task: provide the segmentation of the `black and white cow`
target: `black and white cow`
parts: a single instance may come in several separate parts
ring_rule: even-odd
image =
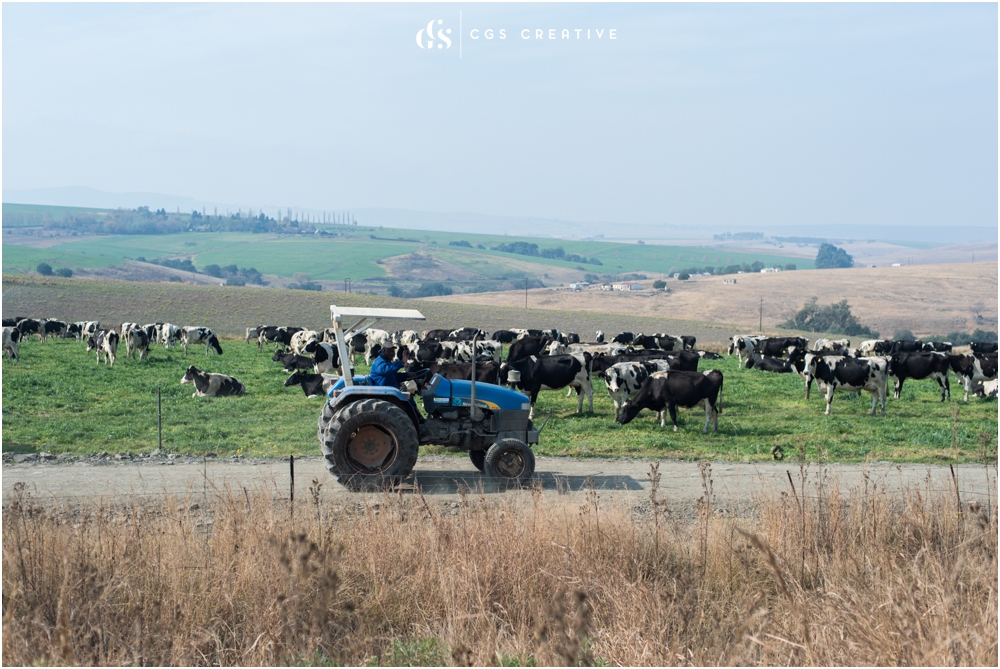
[[[15,360],[19,359],[19,353],[18,344],[21,338],[21,332],[15,327],[3,327],[3,348],[5,355]]]
[[[312,330],[305,329],[297,332],[292,335],[289,346],[294,353],[299,354],[303,353],[306,345],[310,342],[315,341],[320,341],[321,337],[320,333]]]
[[[631,344],[634,339],[634,333],[626,331],[619,334],[612,338],[612,343],[627,344]]]
[[[696,342],[696,336],[690,335],[681,335],[680,337],[683,343],[685,350],[691,350],[695,348]]]
[[[312,374],[299,371],[295,371],[284,383],[284,387],[291,387],[296,385],[300,385],[307,399],[326,394],[330,388],[340,377],[328,374]]]
[[[746,365],[746,369],[757,369],[760,371],[778,373],[793,373],[795,370],[791,363],[767,355],[763,355],[755,351],[747,360]]]
[[[998,396],[998,381],[995,379],[990,381],[975,382],[973,385],[972,391],[977,397],[986,398],[993,398]]]
[[[605,341],[605,334],[603,331],[599,330],[596,333],[595,342],[598,343],[604,343]]]
[[[709,351],[699,350],[694,351],[702,358],[712,360],[722,359],[722,356],[716,353]]]
[[[972,389],[973,384],[978,381],[989,381],[997,378],[997,364],[998,356],[996,352],[988,354],[958,355],[949,355],[950,367],[964,387],[964,401],[968,402],[968,396]]]
[[[579,334],[575,333],[564,333],[559,339],[561,343],[568,345],[569,344],[576,344],[580,343],[580,339]]]
[[[872,407],[869,415],[875,415],[878,403],[881,402],[883,417],[885,413],[886,393],[889,360],[883,357],[870,357],[856,358],[832,355],[828,356],[809,353],[805,356],[805,367],[808,384],[814,378],[825,393],[826,403],[825,414],[829,415],[834,392],[839,388],[849,392],[868,391],[872,397]]]
[[[183,331],[180,327],[170,323],[162,323],[158,329],[158,337],[159,341],[164,347],[169,349],[173,345],[181,343],[183,336]]]
[[[703,372],[683,372],[679,371],[655,372],[648,377],[634,397],[626,402],[616,420],[620,424],[626,424],[635,418],[642,409],[649,409],[658,412],[661,426],[665,428],[665,414],[668,410],[676,433],[679,429],[677,423],[677,406],[688,408],[700,405],[705,406],[706,420],[702,432],[707,433],[709,424],[713,422],[713,433],[718,429],[718,415],[722,409],[721,399],[723,384],[723,374],[716,369]]]
[[[164,324],[160,323],[152,323],[141,326],[141,328],[146,334],[149,346],[151,347],[159,341],[159,337],[160,327]]]
[[[40,322],[39,335],[43,343],[48,336],[61,336],[65,334],[67,330],[67,324],[66,322],[54,319],[46,319]]]
[[[389,341],[389,333],[383,330],[375,329],[369,329],[365,331],[366,341],[364,351],[364,356],[366,364],[370,365],[373,359],[378,355],[378,351]],[[378,349],[375,348],[377,345]]]
[[[972,352],[980,354],[994,353],[998,352],[998,342],[971,342],[969,345]]]
[[[521,380],[513,384],[517,388],[528,393],[530,398],[530,408],[529,418],[533,417],[533,409],[540,390],[558,390],[568,386],[576,390],[578,395],[578,413],[582,413],[584,395],[588,398],[589,412],[593,413],[593,391],[589,366],[590,359],[582,354],[551,356],[533,356],[506,363],[501,367],[500,382],[507,385],[510,371],[520,372]]]
[[[227,375],[201,371],[190,365],[179,383],[194,383],[196,390],[191,397],[221,397],[245,394],[245,386],[235,378]]]
[[[950,361],[947,353],[926,352],[894,353],[889,360],[888,374],[894,381],[894,399],[899,399],[904,381],[908,378],[919,380],[932,377],[939,385],[942,402],[950,398],[950,385],[948,377],[948,372],[950,368]]]
[[[126,339],[128,333],[134,328],[138,328],[140,326],[136,323],[130,322],[125,322],[121,324],[119,332],[120,336],[120,340],[123,341]]]
[[[106,363],[113,366],[116,357],[120,336],[115,330],[100,330],[88,340],[87,353],[96,348],[96,353],[97,363],[100,364],[103,356]]]
[[[268,326],[253,326],[246,328],[246,332],[245,343],[249,344],[251,338],[256,340],[260,333],[261,329]]]
[[[281,347],[290,347],[292,336],[304,328],[293,326],[286,326],[282,327],[276,326],[260,326],[258,330],[258,347],[260,351],[265,343],[274,343],[276,348]]]
[[[130,330],[125,337],[126,351],[126,357],[136,358],[137,355],[140,361],[146,359],[149,347],[149,339],[144,329],[136,327]]]
[[[327,342],[318,342],[314,341],[307,344],[303,351],[313,357],[308,358],[315,373],[319,374],[324,373],[329,373],[337,371],[339,367],[339,351],[335,345]]]
[[[644,362],[621,362],[613,365],[604,371],[602,375],[606,383],[607,391],[615,406],[615,413],[616,419],[622,407],[629,397],[638,391],[651,372],[649,367]]]
[[[313,362],[312,358],[292,352],[284,352],[275,350],[271,360],[281,363],[286,372],[292,372],[298,370],[305,369],[309,370],[313,369]]]
[[[813,350],[817,351],[825,349],[835,351],[837,352],[846,351],[850,348],[850,339],[831,340],[826,338],[819,338],[813,344]]]
[[[552,342],[551,338],[543,336],[539,337],[522,337],[513,342],[508,350],[507,362],[512,363],[519,360],[541,355]]]
[[[862,341],[858,347],[858,354],[862,357],[888,353],[892,343],[886,340],[874,339]]]
[[[932,341],[928,342],[924,342],[921,350],[925,352],[929,352],[950,353],[953,349],[953,344],[950,342],[943,342]]]
[[[475,337],[480,340],[485,340],[488,336],[486,332],[480,329],[471,327],[464,327],[451,331],[448,336],[448,339],[452,341],[470,341]]]
[[[752,335],[735,335],[730,338],[728,350],[729,355],[737,354],[740,368],[744,365],[743,359],[744,355],[748,356],[753,350],[758,340],[762,339],[763,337]]]
[[[206,350],[206,356],[213,348],[217,354],[222,355],[223,351],[218,339],[213,331],[207,327],[195,326],[183,327],[182,334],[182,342],[184,347],[185,355],[187,354],[189,345],[204,343]]]
[[[502,344],[489,340],[477,341],[475,346],[477,359],[488,358],[499,364],[501,354]],[[451,356],[456,362],[471,362],[473,354],[472,345],[471,341],[456,342],[454,350]]]
[[[517,335],[516,333],[508,329],[509,330],[501,330],[494,332],[491,338],[494,341],[500,342],[502,344],[510,344],[516,339]]]
[[[806,349],[808,343],[807,339],[799,337],[768,337],[758,339],[753,347],[753,352],[774,357],[785,355],[790,348]]]
[[[16,327],[17,323],[26,317],[21,316],[16,317],[8,318],[2,318],[2,327]]]
[[[29,318],[19,320],[16,326],[21,334],[21,341],[27,341],[31,334],[35,334],[42,338],[41,327],[44,319],[41,320]]]
[[[449,334],[454,330],[446,329],[434,329],[423,332],[422,341],[440,341],[448,339]]]
[[[923,342],[920,340],[891,340],[889,349],[887,352],[888,355],[894,355],[898,353],[909,353],[922,351],[923,347]]]

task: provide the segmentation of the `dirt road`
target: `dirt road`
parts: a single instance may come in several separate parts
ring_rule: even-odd
[[[83,459],[73,463],[43,462],[12,463],[3,465],[3,503],[7,504],[16,484],[23,483],[39,503],[48,500],[72,505],[99,500],[112,503],[137,495],[151,500],[162,499],[165,494],[197,502],[225,490],[271,491],[275,499],[288,499],[290,481],[288,460],[203,460],[177,456],[126,461]],[[604,501],[648,502],[651,460],[618,460],[538,457],[536,475],[545,496],[585,496],[592,484]],[[710,472],[715,508],[737,510],[748,507],[757,493],[790,493],[789,472],[798,494],[815,495],[820,477],[817,463],[807,466],[807,481],[803,489],[797,462],[740,463],[713,462]],[[843,492],[863,485],[867,474],[870,489],[892,493],[907,488],[946,493],[951,498],[956,490],[948,466],[874,463],[825,465],[828,486],[837,484]],[[415,477],[404,486],[404,494],[412,493],[416,481],[428,500],[453,503],[462,488],[489,496],[531,494],[514,490],[502,491],[481,476],[463,456],[424,456],[418,461]],[[702,473],[697,462],[659,461],[661,495],[672,505],[689,508],[705,493]],[[295,499],[304,501],[309,497],[308,488],[314,479],[323,484],[321,494],[329,503],[345,503],[365,498],[347,491],[328,474],[320,457],[295,460]],[[996,472],[980,465],[955,465],[955,470],[961,501],[987,503],[989,495],[996,499]]]

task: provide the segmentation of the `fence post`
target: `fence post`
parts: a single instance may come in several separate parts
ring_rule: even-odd
[[[294,519],[294,455],[291,455],[289,460],[290,466],[290,518]]]
[[[157,400],[158,422],[158,448],[161,452],[162,456],[162,412],[161,391],[161,387],[158,385],[157,392]]]

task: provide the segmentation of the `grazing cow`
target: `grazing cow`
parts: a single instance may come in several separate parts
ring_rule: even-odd
[[[793,373],[795,370],[791,363],[767,355],[763,355],[755,351],[747,360],[746,365],[747,369],[755,368],[761,371],[779,373]]]
[[[968,402],[968,396],[972,389],[972,385],[976,382],[993,380],[997,378],[997,352],[983,355],[978,354],[968,355],[949,355],[950,367],[964,387],[964,401]]]
[[[863,357],[873,355],[876,353],[887,353],[889,349],[889,345],[887,340],[875,339],[862,341],[858,348],[859,355]],[[877,347],[880,351],[875,351]]]
[[[283,383],[284,387],[290,387],[296,385],[300,385],[305,394],[307,399],[326,394],[330,388],[339,378],[335,375],[315,373],[317,374],[312,374],[296,371]]]
[[[516,340],[517,334],[510,330],[500,330],[493,333],[492,340],[499,342],[502,344],[509,344]]]
[[[285,353],[276,350],[272,357],[273,361],[281,363],[286,372],[292,372],[301,369],[305,369],[309,370],[313,369],[313,362],[312,358],[292,352]]]
[[[721,397],[723,386],[723,374],[717,370],[711,370],[704,372],[683,372],[679,371],[657,372],[650,375],[633,398],[625,403],[616,421],[623,425],[634,419],[643,408],[658,411],[661,427],[665,427],[665,410],[670,412],[674,433],[679,430],[677,422],[677,406],[688,408],[700,405],[704,406],[706,413],[706,420],[702,433],[707,433],[709,424],[713,422],[713,432],[717,432],[718,416],[722,409]]]
[[[370,365],[372,361],[378,354],[378,350],[373,350],[377,344],[380,349],[389,339],[389,333],[383,330],[375,329],[369,329],[365,332],[366,340],[364,351],[365,362]]]
[[[953,344],[950,342],[924,342],[922,349],[922,351],[931,352],[950,353],[953,349]]]
[[[160,326],[164,325],[160,323],[154,323],[141,326],[141,328],[146,334],[149,346],[151,346],[159,340],[159,334]]]
[[[46,319],[40,322],[39,332],[38,333],[43,343],[48,336],[61,336],[67,332],[67,323],[65,322],[54,319]]]
[[[164,323],[159,326],[159,341],[165,348],[169,348],[173,345],[181,343],[183,335],[182,329],[178,326],[168,323]]]
[[[998,381],[995,379],[990,381],[976,382],[973,386],[972,392],[977,396],[983,398],[990,398],[998,396]]]
[[[756,341],[753,347],[753,352],[770,356],[778,356],[785,355],[791,347],[802,349],[806,349],[808,343],[807,339],[799,337],[771,337],[767,338],[761,338]]]
[[[145,331],[140,328],[132,328],[124,338],[126,349],[126,357],[131,357],[134,359],[137,355],[139,360],[145,360],[148,353],[149,343],[149,339]]]
[[[6,318],[2,318],[2,327],[15,327],[20,320],[24,320],[25,317],[19,316],[20,317]]]
[[[3,348],[5,355],[15,360],[19,358],[18,343],[21,338],[21,332],[15,327],[3,327]]]
[[[264,326],[262,330],[259,329],[258,338],[258,348],[260,351],[265,343],[274,343],[276,349],[279,347],[289,347],[293,336],[304,329],[300,327],[292,327]]]
[[[631,344],[633,341],[635,335],[631,332],[622,332],[615,336],[612,340],[612,342],[622,344]]]
[[[899,399],[904,381],[908,378],[918,380],[928,378],[934,379],[939,385],[942,402],[950,398],[950,385],[948,377],[950,362],[947,354],[932,352],[913,352],[909,353],[897,353],[891,356],[889,361],[888,374],[894,381],[894,399]]]
[[[319,374],[332,372],[337,370],[339,366],[339,353],[337,348],[332,344],[325,342],[317,342],[313,341],[306,345],[304,352],[312,355],[312,358],[308,358],[315,373]]]
[[[422,341],[439,341],[446,340],[452,331],[448,329],[434,329],[423,332]]]
[[[883,357],[871,357],[855,358],[833,355],[828,356],[809,353],[805,357],[805,370],[810,383],[814,377],[826,396],[826,415],[830,414],[832,400],[835,390],[842,389],[849,392],[868,391],[872,397],[872,408],[868,415],[875,415],[878,402],[881,402],[883,417],[885,413],[886,391],[889,361]]]
[[[578,395],[578,413],[582,413],[584,395],[588,398],[589,412],[593,413],[593,392],[589,367],[590,358],[583,354],[552,356],[532,356],[503,364],[501,368],[500,377],[501,383],[506,384],[510,371],[514,370],[520,372],[521,380],[514,384],[519,390],[526,391],[530,397],[530,405],[529,420],[533,415],[533,409],[540,389],[557,390],[568,386],[576,390]]]
[[[290,340],[290,347],[294,353],[301,354],[308,343],[312,341],[320,341],[320,335],[318,332],[310,330],[302,330],[293,334]]]
[[[819,338],[813,344],[813,350],[816,351],[827,349],[839,352],[847,351],[850,347],[850,340],[846,339],[832,340],[824,338]]]
[[[579,334],[575,333],[566,333],[559,337],[560,342],[567,345],[570,344],[576,344],[580,343],[580,339]]]
[[[754,348],[756,344],[762,337],[751,335],[735,335],[730,338],[730,344],[728,348],[728,354],[731,355],[735,353],[738,355],[739,366],[743,367],[743,358],[744,354],[748,355]]]
[[[260,333],[261,329],[268,326],[256,326],[252,327],[247,327],[246,330],[245,343],[248,345],[251,339],[257,339]]]
[[[616,364],[627,362],[651,362],[655,360],[667,359],[671,353],[660,350],[647,350],[641,349],[636,351],[623,351],[619,353],[605,353],[601,352],[585,351],[589,353],[593,356],[591,366],[592,373],[600,374]],[[621,350],[617,345],[613,345],[617,347],[615,350]],[[582,351],[571,351],[574,353]]]
[[[981,354],[992,353],[998,353],[998,342],[971,342],[969,345],[972,352]]]
[[[431,375],[438,374],[447,379],[454,380],[471,380],[471,362],[465,363],[452,363],[436,361],[430,362],[412,362],[407,365],[406,371],[411,373],[426,369],[431,370]],[[488,360],[487,362],[477,362],[476,369],[476,383],[486,383],[497,385],[499,380],[500,364]]]
[[[542,355],[542,353],[549,345],[552,341],[550,337],[526,337],[520,338],[513,343],[508,350],[507,362],[512,363],[516,361],[534,356]]]
[[[97,363],[100,364],[103,356],[106,363],[113,367],[116,357],[120,336],[115,330],[100,330],[88,340],[87,352],[96,348],[96,355]]]
[[[67,324],[67,329],[63,336],[67,338],[73,337],[79,341],[81,339],[82,335],[83,322],[76,322]]]
[[[187,354],[189,345],[204,343],[206,348],[206,355],[210,353],[211,349],[215,349],[218,355],[222,355],[223,351],[218,339],[212,330],[206,327],[196,326],[183,327],[182,336],[182,341],[185,353]]]
[[[42,338],[41,329],[43,321],[30,318],[25,318],[18,321],[16,326],[21,334],[21,341],[27,341],[31,334],[35,334]]]
[[[398,347],[401,346],[409,346],[419,343],[420,339],[420,335],[416,331],[410,330],[403,331],[396,331],[391,334],[390,341]]]
[[[121,324],[121,327],[119,331],[121,340],[124,340],[129,332],[133,329],[139,327],[138,323],[126,322]]]
[[[597,331],[596,332],[596,336],[595,341],[598,343],[604,343],[605,339],[605,335],[603,331],[599,330]]]
[[[476,352],[477,360],[486,357],[499,364],[502,345],[491,340],[476,341]],[[456,343],[452,357],[456,362],[470,362],[473,356],[472,345],[472,341],[461,341]]]
[[[631,395],[636,393],[650,374],[650,368],[642,362],[621,362],[613,365],[604,371],[602,375],[606,383],[608,394],[615,406],[615,417],[617,418],[621,408]]]
[[[481,329],[470,327],[464,327],[451,331],[448,336],[448,339],[452,341],[470,341],[475,337],[481,340],[487,339],[487,333]]]
[[[194,383],[196,390],[191,397],[221,397],[245,394],[245,386],[235,378],[227,375],[200,371],[193,366],[189,366],[180,383]]]

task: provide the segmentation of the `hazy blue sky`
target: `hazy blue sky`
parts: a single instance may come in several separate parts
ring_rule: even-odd
[[[110,191],[154,191],[219,202],[339,209],[377,207],[631,223],[721,226],[790,225],[997,226],[998,22],[997,4],[678,5],[625,4],[185,5],[4,4],[3,9],[3,189],[85,186]],[[416,34],[434,18],[451,31],[449,49],[419,49]],[[469,39],[471,29],[505,29],[506,40]]]

